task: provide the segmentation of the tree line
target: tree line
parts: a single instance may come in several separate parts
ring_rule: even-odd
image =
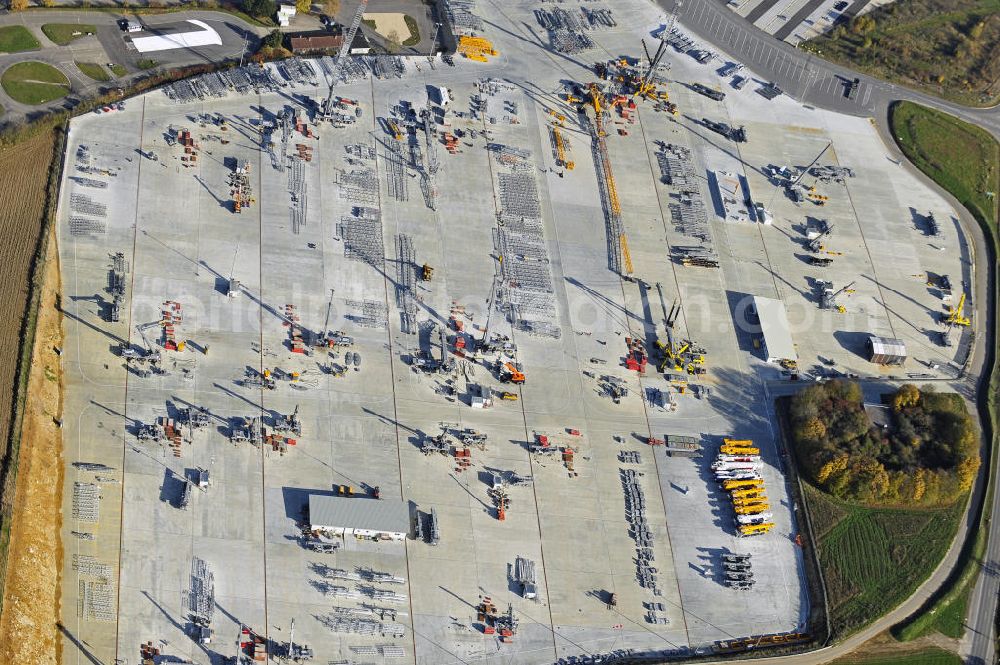
[[[974,480],[980,464],[976,427],[960,396],[952,393],[938,393],[928,386],[921,389],[909,384],[901,386],[879,409],[885,409],[885,424],[874,424],[865,409],[861,387],[855,382],[831,381],[810,386],[796,394],[790,401],[788,412],[791,439],[804,476],[820,488],[841,499],[871,505],[939,506],[951,503],[968,491]]]

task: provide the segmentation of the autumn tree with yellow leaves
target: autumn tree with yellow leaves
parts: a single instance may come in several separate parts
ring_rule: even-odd
[[[976,429],[962,399],[956,394],[938,393],[931,388],[905,385],[873,407],[881,410],[889,406],[890,424],[884,428],[873,424],[866,411],[860,387],[854,382],[833,381],[807,387],[791,398],[788,410],[791,439],[804,476],[820,488],[841,499],[876,506],[932,506],[949,504],[968,492],[975,480],[980,464]]]

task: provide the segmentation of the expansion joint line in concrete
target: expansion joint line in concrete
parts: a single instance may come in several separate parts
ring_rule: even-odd
[[[880,281],[878,276],[878,272],[865,236],[863,228],[846,180],[845,178],[844,190],[858,228],[865,251],[872,269],[873,279],[881,300],[881,304],[886,314],[886,319],[890,329],[891,336],[895,339],[896,335],[892,320],[893,314],[889,307]],[[839,163],[839,156],[836,161]]]
[[[667,230],[666,219],[663,214],[663,208],[659,190],[655,184],[657,179],[654,171],[651,157],[647,147],[646,152],[650,175],[654,184],[653,189],[656,196],[660,219],[664,230],[664,237],[667,248],[668,258],[672,252]],[[674,261],[670,260],[671,271],[674,279],[678,302],[681,307],[681,314],[687,334],[691,337],[685,310],[683,306],[683,299],[677,274],[677,266]],[[649,146],[640,110],[636,107],[636,116],[644,146]],[[690,646],[690,635],[685,611],[681,602],[681,615],[685,630],[685,636]],[[665,529],[669,546],[671,550],[671,558],[673,563],[673,546],[669,526],[669,521],[665,521]],[[657,478],[662,478],[655,449],[655,447],[652,452]],[[645,417],[652,437],[652,429],[649,419],[644,392],[642,392]],[[665,516],[666,514],[666,499],[663,493],[662,484],[657,482]],[[676,563],[674,563],[675,573],[675,584],[677,588],[678,599],[681,599],[679,577],[676,573]],[[622,285],[624,290],[624,281]]]
[[[554,619],[550,602],[551,596],[548,583],[548,571],[545,561],[544,545],[542,534],[540,511],[536,484],[531,482],[532,492],[535,505],[536,519],[539,537],[539,549],[542,566],[542,576],[546,599],[546,606],[549,617],[549,628],[552,636],[553,646],[553,657],[558,659],[558,646]],[[497,218],[499,221],[501,211],[495,183],[497,177],[494,171],[493,158],[489,150],[488,142],[485,147],[487,153],[486,157],[490,175],[490,183],[493,194],[494,207]],[[517,385],[519,403],[524,431],[525,440],[530,442],[526,413],[524,402],[523,385]],[[511,341],[516,345],[517,341],[514,321],[510,321]],[[535,471],[530,450],[527,455],[531,477],[535,477]],[[487,130],[485,114],[482,114],[482,120],[484,137]]]
[[[771,277],[775,292],[775,298],[782,299],[782,293],[777,281],[777,274],[771,261],[763,231],[763,224],[758,223],[757,228],[767,264],[767,269]],[[735,156],[740,163],[744,171],[744,179],[746,176],[746,162],[743,157],[738,143],[735,146]],[[726,110],[727,119],[734,128],[737,125],[727,109]]]
[[[261,462],[260,472],[261,478],[261,527],[262,583],[264,623],[263,630],[265,641],[270,644],[269,634],[270,626],[268,612],[269,608],[268,597],[267,567],[266,490],[266,464],[265,443],[262,435],[257,444],[260,450]],[[258,310],[259,348],[260,359],[259,368],[260,376],[264,377],[264,333],[263,328],[265,308],[265,300],[263,283],[265,272],[263,266],[264,250],[262,205],[257,205],[256,210],[258,225],[258,263],[259,287],[261,294]],[[257,150],[258,166],[256,170],[258,179],[258,192],[262,186],[263,150]],[[264,415],[264,384],[262,380],[260,388],[260,432],[263,433]],[[263,110],[262,96],[258,94],[258,109]],[[263,123],[263,117],[257,118]]]
[[[393,359],[395,351],[393,346],[391,325],[387,319],[386,324],[386,336],[389,355],[390,383],[392,387],[393,430],[394,428],[401,501],[405,499],[404,494],[404,482],[402,468],[400,432],[395,372]],[[414,663],[417,663],[416,627],[416,618],[413,606],[412,579],[407,546],[404,539],[404,559],[406,566],[408,584],[410,593],[407,594],[411,621],[411,639],[413,646]],[[378,130],[374,85],[375,76],[371,75],[369,79],[371,106],[372,128],[373,136],[377,135]],[[389,295],[389,281],[384,250],[383,250],[381,271],[383,280],[384,300],[386,304],[387,312],[391,310]],[[382,214],[381,185],[376,186],[376,204],[378,208],[380,219],[385,219]],[[379,161],[377,151],[374,159],[376,183],[379,183]],[[384,228],[380,227],[380,232],[384,235]]]
[[[128,447],[128,429],[123,427],[122,442],[120,497],[119,524],[118,532],[119,538],[119,549],[117,566],[116,595],[116,608],[120,610],[121,594],[121,581],[122,557],[124,549],[124,538],[123,534],[126,508],[124,498],[127,479],[126,468],[126,459]],[[138,185],[141,180],[142,162],[140,158],[137,162],[135,209],[135,215],[133,227],[133,237],[132,258],[133,266],[137,250],[137,239],[139,231],[139,200],[141,189]],[[130,347],[132,342],[132,325],[134,310],[135,279],[136,271],[132,269],[130,284],[130,302],[128,318],[128,327],[126,339]],[[141,150],[143,137],[146,98],[143,95],[140,116],[138,144]],[[128,411],[128,393],[130,373],[126,367],[124,386],[124,403],[122,409],[127,421]],[[119,660],[120,642],[120,620],[116,618],[115,625],[115,663]]]

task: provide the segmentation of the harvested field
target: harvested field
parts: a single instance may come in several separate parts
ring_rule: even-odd
[[[55,135],[52,131],[40,133],[0,152],[0,238],[2,242],[0,268],[0,311],[2,315],[0,333],[8,340],[19,340],[30,289],[30,271],[43,221],[48,174],[54,146]],[[15,493],[16,464],[11,468],[10,451],[13,400],[17,368],[21,352],[18,344],[12,343],[0,348],[0,468],[3,472],[2,502],[0,506],[0,581],[5,573]]]
[[[55,419],[61,417],[61,365],[53,349],[62,345],[62,339],[58,306],[59,284],[58,254],[55,248],[55,237],[53,232],[50,236],[39,311],[29,386],[30,399],[25,407],[9,555],[2,616],[0,614],[0,662],[49,664],[58,662],[57,645],[58,600],[62,550],[59,541],[63,470],[61,437]]]
[[[9,340],[18,339],[29,290],[31,264],[37,245],[43,219],[47,183],[55,136],[50,132],[43,132],[16,145],[0,150],[0,290],[0,335]],[[0,348],[0,457],[6,458],[10,427],[9,419],[17,359],[19,351],[16,344],[7,344]]]

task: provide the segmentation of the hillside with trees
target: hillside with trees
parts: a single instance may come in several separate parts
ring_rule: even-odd
[[[836,27],[824,35],[804,43],[801,47],[821,54],[825,58],[859,69],[877,77],[915,87],[967,104],[987,106],[1000,98],[1000,0],[897,0]]]
[[[865,410],[861,389],[855,382],[831,381],[806,387],[790,400],[787,413],[792,440],[802,475],[813,484],[837,498],[870,506],[930,507],[948,505],[960,498],[972,485],[980,464],[976,429],[962,399],[956,394],[934,392],[932,388],[904,385],[892,396],[887,406],[890,421],[883,427],[873,424]]]

